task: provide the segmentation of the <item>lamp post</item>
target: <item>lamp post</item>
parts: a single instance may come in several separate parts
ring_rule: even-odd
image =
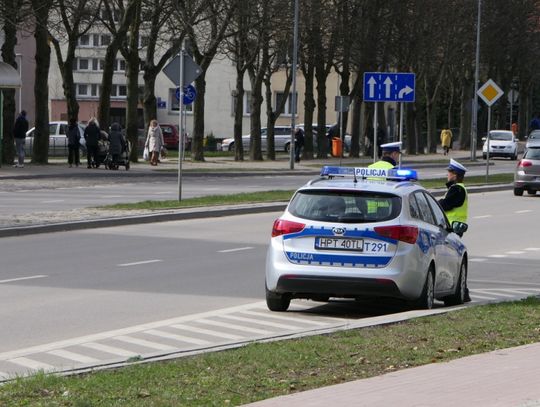
[[[476,145],[478,130],[478,97],[479,69],[480,43],[480,35],[481,13],[481,0],[478,0],[477,25],[476,52],[475,67],[474,90],[474,102],[473,102],[471,138],[470,144],[471,150],[471,161],[476,161]]]
[[[296,86],[297,69],[298,49],[298,31],[299,9],[299,1],[295,0],[294,5],[294,13],[293,36],[293,53],[292,70],[291,74],[293,75],[292,80],[292,96],[291,100],[292,104],[291,115],[291,125],[290,158],[290,169],[294,169],[295,155],[295,119],[297,107]]]
[[[19,76],[21,80],[21,86],[18,90],[18,108],[17,112],[23,111],[22,106],[22,54],[17,52],[16,57],[20,59],[19,60],[18,66]]]

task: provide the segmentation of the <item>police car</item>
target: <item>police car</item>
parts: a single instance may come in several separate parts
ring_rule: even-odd
[[[382,297],[404,299],[419,308],[432,309],[435,299],[444,301],[446,306],[462,304],[467,294],[467,249],[460,237],[467,230],[467,225],[460,222],[449,223],[442,209],[432,195],[416,182],[417,176],[415,170],[338,167],[325,166],[321,172],[321,177],[311,181],[296,191],[283,214],[274,222],[266,262],[266,300],[268,308],[273,311],[286,311],[292,299],[299,298],[326,301],[331,297],[352,298],[373,298]]]

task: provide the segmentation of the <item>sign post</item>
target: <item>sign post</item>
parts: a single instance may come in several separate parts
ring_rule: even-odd
[[[339,113],[339,127],[338,125],[339,136],[341,140],[341,146],[340,163],[340,167],[342,164],[343,153],[344,147],[344,143],[343,120],[343,112],[347,112],[349,110],[350,98],[351,97],[339,95],[335,97],[335,111]]]
[[[180,130],[179,143],[178,174],[178,200],[181,201],[182,183],[182,162],[184,151],[184,145],[185,123],[184,125],[185,118],[183,114],[184,104],[190,104],[185,102],[186,87],[194,90],[190,92],[190,96],[187,100],[193,102],[196,96],[195,88],[190,85],[202,72],[202,68],[196,64],[193,60],[185,51],[185,43],[179,54],[164,67],[163,72],[177,87],[179,87],[177,96],[179,101],[179,132]],[[180,95],[180,89],[184,90],[184,94]]]
[[[488,182],[489,173],[490,157],[490,137],[491,113],[491,107],[504,93],[500,88],[493,80],[489,79],[477,92],[478,96],[485,102],[488,107],[488,123],[487,127],[486,144],[487,149],[486,156],[486,185]]]
[[[401,106],[405,103],[415,102],[415,73],[393,73],[371,72],[364,72],[364,102],[375,102],[373,126],[373,155],[374,163],[377,159],[377,143],[376,139],[378,122],[377,117],[378,111],[377,106],[377,102],[400,102]],[[402,132],[401,125],[400,130],[400,141],[402,141]],[[403,108],[401,108],[401,112],[400,123],[403,115]]]

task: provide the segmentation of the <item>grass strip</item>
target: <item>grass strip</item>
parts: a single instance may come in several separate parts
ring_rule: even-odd
[[[102,209],[127,210],[159,210],[176,209],[192,207],[240,204],[252,203],[273,202],[289,201],[295,190],[274,190],[259,192],[216,195],[193,198],[186,198],[181,201],[175,200],[153,201],[145,201],[133,203],[122,203],[98,207]],[[439,188],[445,188],[446,179],[440,178],[436,179],[420,180],[421,185],[428,189]],[[504,174],[495,174],[489,177],[490,184],[509,183],[513,180],[513,174],[506,173]],[[472,176],[465,180],[467,186],[480,185],[485,185],[485,176]]]
[[[236,349],[182,358],[169,361],[130,365],[124,368],[66,377],[40,374],[30,378],[21,378],[0,387],[0,405],[13,406],[101,406],[208,406],[237,405],[291,393],[378,375],[399,370],[432,363],[439,363],[466,356],[540,341],[540,300],[537,296],[520,301],[470,307],[450,313],[416,319],[400,323],[277,342],[252,344]]]

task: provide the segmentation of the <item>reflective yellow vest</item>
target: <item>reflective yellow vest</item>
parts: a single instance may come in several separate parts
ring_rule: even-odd
[[[377,213],[377,208],[388,208],[389,204],[387,200],[382,202],[375,200],[367,200],[367,210],[369,214]],[[392,164],[384,160],[380,160],[368,166],[368,168],[385,169],[391,169],[395,167]],[[368,180],[377,180],[382,178],[374,177],[369,177]]]
[[[457,183],[454,185],[457,185],[464,189],[465,193],[465,199],[463,203],[460,207],[454,208],[446,212],[447,217],[451,225],[453,221],[459,221],[467,224],[468,214],[468,196],[467,191],[463,183]]]

